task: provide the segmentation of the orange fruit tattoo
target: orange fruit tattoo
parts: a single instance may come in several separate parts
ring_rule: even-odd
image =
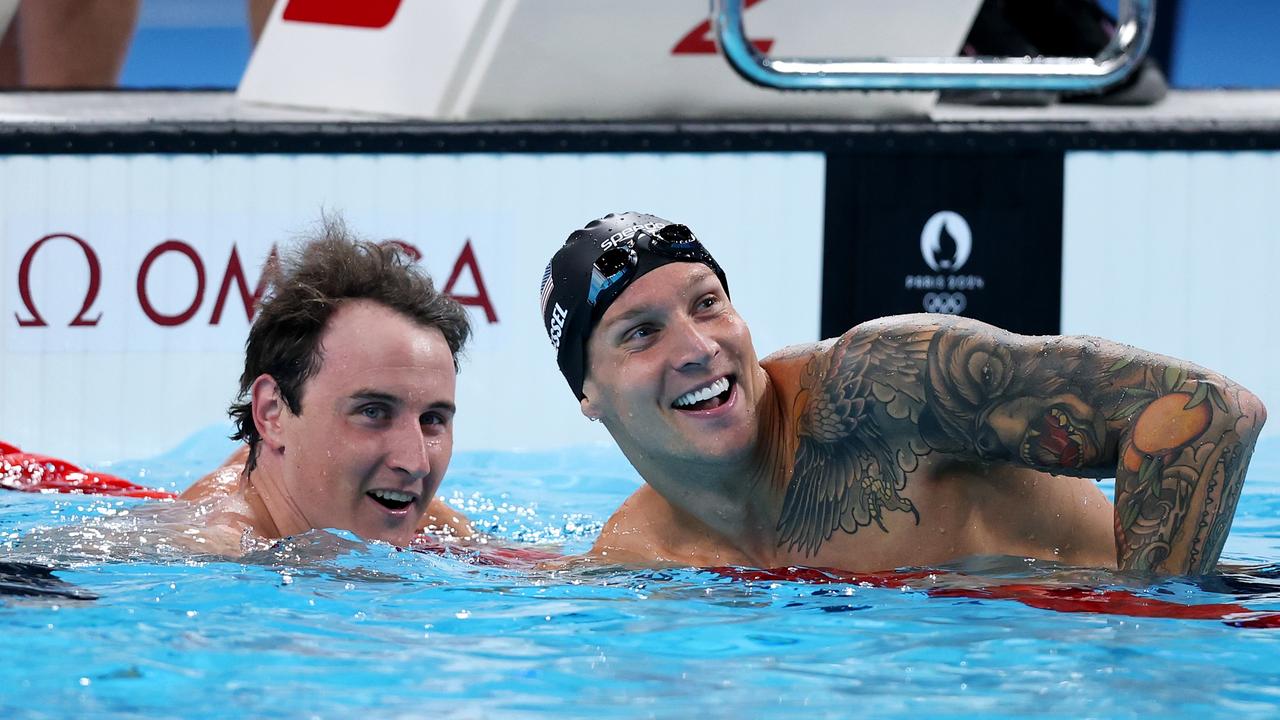
[[[1191,408],[1185,408],[1192,397],[1189,393],[1175,392],[1158,398],[1145,408],[1136,422],[1132,438],[1133,449],[1149,455],[1156,455],[1185,446],[1203,434],[1211,422],[1211,403],[1204,401]]]
[[[1122,462],[1123,467],[1131,472],[1138,472],[1146,455],[1136,450],[1131,443],[1126,449],[1123,455]]]

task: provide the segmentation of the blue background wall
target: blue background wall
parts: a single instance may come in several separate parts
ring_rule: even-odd
[[[139,88],[235,87],[243,74],[251,51],[245,0],[144,0],[138,26],[121,78],[121,86]]]
[[[1275,0],[1182,0],[1173,47],[1172,83],[1178,87],[1280,87],[1280,3]]]
[[[138,30],[121,80],[125,87],[234,87],[239,81],[251,52],[244,0],[144,0]],[[1186,88],[1223,87],[1280,87],[1280,0],[1180,0],[1176,31],[1173,38],[1172,68],[1167,68],[1173,86]],[[1104,0],[1104,6],[1114,9],[1118,0]]]

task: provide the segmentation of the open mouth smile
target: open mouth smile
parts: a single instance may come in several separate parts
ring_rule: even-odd
[[[724,405],[730,398],[735,384],[733,376],[724,376],[708,384],[685,393],[677,398],[672,403],[672,407],[678,410],[690,412],[713,410]]]
[[[385,489],[376,489],[365,493],[372,499],[388,511],[398,514],[406,512],[417,500],[417,496],[411,493]]]

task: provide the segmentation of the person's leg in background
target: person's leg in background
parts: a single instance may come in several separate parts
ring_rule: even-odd
[[[15,19],[19,0],[0,0],[0,47],[0,88],[18,87],[20,80],[20,69],[17,48],[16,24]]]
[[[252,42],[255,46],[256,45],[267,22],[274,6],[275,0],[248,0],[248,6],[247,6]]]
[[[23,0],[10,30],[16,30],[16,47],[19,69],[18,78],[22,87],[41,88],[95,88],[116,86],[138,19],[140,0]]]

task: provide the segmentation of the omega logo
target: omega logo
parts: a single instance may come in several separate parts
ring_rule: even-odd
[[[44,236],[31,246],[23,256],[19,268],[18,286],[21,299],[31,317],[25,320],[14,313],[20,327],[43,327],[48,325],[36,309],[30,286],[30,276],[31,266],[37,252],[46,242],[59,238],[66,238],[78,244],[85,256],[89,269],[89,283],[82,306],[73,320],[68,325],[72,327],[87,326],[95,326],[101,318],[101,312],[91,320],[86,316],[95,301],[100,290],[101,276],[101,268],[97,255],[89,244],[74,235],[58,233]]]
[[[145,316],[157,326],[170,327],[185,325],[195,317],[205,301],[207,280],[206,263],[194,247],[180,240],[168,239],[154,246],[144,257],[136,273],[135,284],[138,305]],[[17,283],[20,299],[26,314],[13,313],[18,326],[23,328],[48,327],[48,323],[39,311],[31,286],[32,267],[38,252],[51,241],[72,241],[82,251],[89,273],[89,280],[80,309],[68,323],[67,327],[97,327],[104,311],[92,312],[102,287],[102,267],[97,253],[89,242],[75,234],[60,232],[43,236],[26,250],[19,265]],[[188,306],[175,314],[163,312],[153,303],[147,288],[147,280],[157,259],[172,253],[185,257],[195,271],[195,283]],[[490,324],[499,322],[485,283],[471,241],[467,239],[448,276],[443,293],[452,297],[462,305],[481,308]],[[251,292],[236,245],[232,244],[209,319],[208,325],[220,325],[234,283],[238,297],[244,307],[246,319],[251,322],[265,287],[262,278]],[[461,295],[453,291],[464,273],[469,275],[476,290],[474,295]],[[389,240],[416,262],[422,258],[421,250],[403,240]],[[273,244],[266,262],[270,264],[276,257],[276,249]]]

